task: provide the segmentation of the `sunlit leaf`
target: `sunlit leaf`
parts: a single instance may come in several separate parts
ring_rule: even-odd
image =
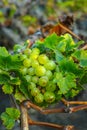
[[[6,84],[2,86],[2,89],[5,94],[12,94],[13,90],[13,86],[10,85],[10,84]]]

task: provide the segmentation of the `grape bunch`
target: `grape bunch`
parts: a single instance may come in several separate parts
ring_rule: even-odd
[[[55,102],[56,98],[56,94],[58,89],[55,79],[56,71],[56,67],[57,67],[56,63],[45,54],[40,52],[40,51],[41,50],[36,47],[31,49],[29,48],[25,49],[23,54],[22,54],[20,58],[23,60],[23,66],[20,70],[20,71],[28,83],[28,90],[31,96],[35,103],[40,104],[41,102],[41,104],[45,102],[47,103],[51,103]]]

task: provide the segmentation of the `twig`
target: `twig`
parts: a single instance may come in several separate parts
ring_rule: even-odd
[[[62,102],[66,105],[68,106],[71,105],[87,105],[87,101],[68,101],[62,98]]]
[[[35,125],[44,126],[56,128],[59,130],[73,130],[74,126],[68,125],[69,126],[64,126],[51,123],[43,122],[38,122],[40,121],[36,122],[38,121],[32,121],[31,124],[29,119],[29,124],[31,125]]]
[[[70,113],[80,111],[78,110],[82,110],[87,109],[87,105],[82,105],[78,106],[69,108],[70,112]]]
[[[28,101],[26,101],[23,103],[25,107],[30,108],[32,108],[36,110],[41,112],[43,114],[58,113],[66,112],[66,111],[65,107],[52,109],[43,109],[40,107],[34,104],[27,100]]]

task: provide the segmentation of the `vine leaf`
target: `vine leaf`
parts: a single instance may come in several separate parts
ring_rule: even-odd
[[[57,80],[57,84],[59,87],[60,91],[62,94],[66,94],[71,88],[76,88],[76,83],[75,76],[70,74],[68,74],[65,76],[64,77],[61,73],[57,73],[57,78],[56,76]]]
[[[13,90],[13,86],[10,85],[10,84],[6,84],[2,86],[2,89],[5,94],[12,94]]]
[[[1,73],[0,74],[0,83],[1,85],[5,83],[7,83],[11,80],[10,79],[9,75]]]
[[[57,45],[59,42],[60,41],[65,38],[61,37],[63,36],[58,37],[56,33],[55,33],[51,34],[51,35],[46,37],[44,41],[44,45],[48,48],[54,50],[55,50]]]
[[[82,72],[82,68],[81,70],[78,65],[75,63],[74,63],[73,59],[67,58],[63,59],[59,64],[59,66],[60,70],[64,72],[64,73],[68,72],[66,73],[71,73],[76,75],[77,76],[78,75],[79,77],[81,73],[82,75],[83,70]]]
[[[71,55],[79,61],[79,65],[82,67],[86,67],[87,69],[87,50],[78,50]]]
[[[17,87],[16,90],[16,91],[14,96],[16,100],[20,101],[21,102],[27,99],[25,97],[18,89]]]
[[[4,56],[5,57],[9,56],[9,54],[5,47],[0,47],[0,56]]]
[[[22,65],[22,61],[19,59],[19,55],[15,54],[17,55],[13,55],[9,54],[7,50],[3,47],[1,48],[0,46],[0,67],[1,69],[4,68],[2,69],[7,71],[14,70],[18,70]]]
[[[20,117],[20,111],[14,108],[6,108],[6,111],[1,114],[1,118],[3,122],[3,125],[6,125],[4,126],[8,129],[6,130],[11,130],[12,129],[14,125],[16,120]]]

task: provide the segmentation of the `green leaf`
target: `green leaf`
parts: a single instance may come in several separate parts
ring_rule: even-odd
[[[80,81],[79,81],[81,85],[87,84],[87,71],[86,69],[80,79]]]
[[[83,59],[87,59],[87,50],[83,50],[79,49],[81,50],[77,50],[71,55],[74,57],[79,60],[79,61]]]
[[[75,51],[72,55],[74,57],[79,60],[79,65],[82,67],[87,67],[87,50],[79,50]]]
[[[44,41],[45,48],[46,47],[50,49],[55,50],[58,43],[60,41],[64,38],[61,36],[60,37],[56,35],[58,34],[54,33],[49,36],[47,37],[46,38]]]
[[[20,102],[24,101],[25,100],[26,100],[25,96],[17,89],[19,88],[17,88],[14,96],[16,100],[18,100]]]
[[[2,89],[5,94],[12,94],[13,90],[13,86],[10,85],[10,84],[6,84],[2,86]]]
[[[28,86],[27,82],[26,84],[22,83],[24,84],[21,83],[20,87],[19,85],[19,90],[23,93],[27,100],[29,98],[29,94],[27,86]]]
[[[82,75],[82,71],[79,67],[78,64],[74,63],[74,61],[73,60],[69,58],[66,58],[60,62],[59,65],[60,70],[64,72],[65,74],[67,72],[72,73],[76,75],[80,76],[81,73]]]
[[[8,130],[12,130],[12,128],[13,128],[15,124],[15,120],[10,117],[9,116],[8,114],[4,112],[4,113],[1,114],[1,118],[3,122],[3,124],[7,129]]]
[[[81,56],[81,51],[83,50],[76,50],[72,55],[73,57],[79,60]]]
[[[5,82],[6,85],[7,82],[7,85],[10,81],[10,79],[9,75],[5,74],[0,74],[0,83],[2,86]]]
[[[75,48],[75,43],[70,34],[67,33],[67,34],[62,35],[63,39],[60,40],[57,45],[57,49],[58,51],[67,53],[71,51]]]
[[[71,89],[66,95],[65,93],[65,97],[69,99],[69,98],[73,98],[73,97],[77,96],[82,89],[79,87],[78,88],[80,89]]]
[[[56,50],[55,53],[55,58],[57,63],[58,63],[64,59],[64,57],[62,53]]]
[[[20,111],[18,109],[12,108],[6,108],[6,113],[12,118],[16,120],[20,117]]]
[[[5,57],[9,56],[9,54],[5,47],[0,47],[0,56],[4,56]]]
[[[28,85],[29,84],[26,80],[23,75],[20,74],[22,73],[18,73],[18,75],[21,81],[21,84],[19,85],[19,89],[22,94],[28,99],[29,98]]]
[[[10,82],[12,85],[20,85],[21,83],[21,79],[20,81],[19,77],[13,78],[14,77],[9,78],[11,79]]]
[[[12,130],[13,126],[14,128],[15,122],[20,116],[20,111],[14,108],[6,108],[6,111],[1,114],[1,118],[3,122],[3,126],[4,124],[5,126],[8,130]]]
[[[59,72],[56,76],[58,77],[56,77],[57,79],[57,84],[61,93],[64,94],[65,94],[72,88],[76,88],[76,83],[75,76],[70,74],[68,74],[65,76],[64,76],[60,73]]]
[[[2,69],[8,71],[13,70],[19,70],[22,65],[22,61],[20,60],[18,55],[10,55],[6,57],[0,56],[0,67],[1,69],[4,68]]]
[[[87,67],[87,59],[84,59],[80,60],[80,66],[83,67]]]

